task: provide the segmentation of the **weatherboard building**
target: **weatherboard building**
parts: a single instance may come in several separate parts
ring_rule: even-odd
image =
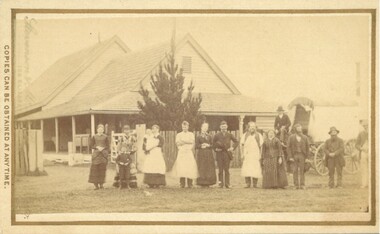
[[[135,126],[135,118],[139,111],[137,101],[142,98],[138,92],[141,85],[149,89],[151,75],[157,71],[159,64],[165,62],[166,54],[170,52],[171,41],[139,50],[132,51],[119,37],[115,36],[109,39],[59,59],[44,72],[15,98],[15,108],[16,124],[17,128],[42,129],[44,154],[51,156],[55,154],[67,154],[69,150],[68,142],[86,146],[88,137],[95,134],[95,126],[99,123],[106,124],[108,135],[111,131],[120,132],[124,124]],[[216,130],[222,119],[227,120],[231,130],[238,130],[242,133],[244,124],[251,120],[256,122],[259,128],[264,129],[273,128],[276,107],[274,103],[267,102],[242,95],[232,82],[222,71],[191,35],[188,34],[176,41],[176,60],[182,69],[185,77],[185,88],[192,81],[195,87],[193,92],[202,94],[201,111],[206,117],[211,129]]]

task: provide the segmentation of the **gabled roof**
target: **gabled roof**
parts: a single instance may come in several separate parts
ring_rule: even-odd
[[[189,34],[188,34],[180,40],[176,45],[176,50],[180,50],[186,43],[188,43],[193,47],[200,57],[202,57],[205,62],[206,62],[219,78],[233,94],[240,94],[240,92],[236,87],[230,80],[216,64],[212,59],[206,52],[193,37]],[[146,76],[140,83],[144,85],[150,81],[149,76]],[[137,85],[134,90],[135,91],[139,90],[139,85]]]
[[[168,53],[170,53],[171,45],[170,41],[140,50],[126,54],[111,61],[93,80],[90,84],[85,87],[78,93],[78,97],[82,98],[86,98],[96,93],[109,93],[109,95],[113,95],[127,91],[138,91],[141,84],[144,85],[149,83],[152,72],[158,67],[160,63],[164,62]],[[188,42],[217,75],[220,79],[233,94],[240,94],[239,90],[234,85],[194,39],[188,34],[176,42],[176,50],[180,50]]]
[[[141,85],[146,84],[149,80],[152,73],[166,58],[166,54],[170,52],[171,44],[167,42],[133,52],[128,53],[113,60],[87,85],[75,96],[69,102],[20,118],[19,120],[25,120],[42,119],[65,116],[95,113],[138,113],[137,101],[141,99],[140,95],[137,91]],[[230,94],[212,93],[206,93],[202,92],[203,101],[201,110],[203,114],[222,115],[251,114],[260,115],[275,115],[276,104],[267,102],[241,95],[239,91],[192,37],[189,34],[176,42],[176,47],[179,51],[186,43],[190,43],[195,50],[204,60],[231,92]]]
[[[16,105],[16,114],[24,112],[45,105],[53,99],[58,94],[94,61],[112,44],[117,43],[125,52],[129,52],[130,50],[116,35],[110,39],[97,43],[97,44],[74,53],[61,58],[58,60],[44,72],[29,86],[22,92],[21,96],[15,98],[18,100],[33,99],[34,103],[29,102],[27,106],[21,106],[22,102],[18,102],[20,106]]]
[[[105,68],[101,70],[91,82],[79,92],[75,98],[87,98],[92,96],[96,93],[106,93],[109,95],[114,96],[122,92],[133,90],[138,85],[141,80],[148,76],[149,77],[152,72],[164,59],[166,54],[170,48],[170,43],[163,43],[154,46],[131,52],[121,57],[119,57],[111,61]]]

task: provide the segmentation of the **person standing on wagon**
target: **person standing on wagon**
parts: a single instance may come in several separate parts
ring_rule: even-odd
[[[359,134],[357,138],[355,147],[359,150],[360,169],[361,173],[361,188],[365,188],[368,187],[369,179],[369,172],[368,174],[369,168],[368,170],[369,165],[368,161],[369,157],[368,152],[369,147],[368,138],[368,122],[367,120],[363,120],[362,119],[361,124],[363,127],[363,129]]]
[[[178,150],[177,158],[173,166],[171,173],[172,176],[180,178],[180,187],[183,188],[186,186],[186,181],[189,188],[193,188],[193,179],[196,179],[198,176],[198,171],[197,166],[193,152],[195,137],[193,133],[188,131],[189,129],[189,123],[186,121],[182,121],[182,131],[176,135],[176,143]]]
[[[108,137],[104,132],[104,125],[100,123],[97,127],[97,134],[92,137],[90,141],[90,146],[93,150],[92,156],[92,160],[88,182],[94,184],[96,190],[105,188],[103,186],[105,181],[106,171],[108,160],[109,141]]]
[[[283,145],[286,141],[286,137],[289,132],[289,129],[291,125],[291,122],[288,116],[288,115],[285,114],[285,111],[282,106],[279,106],[277,110],[278,114],[275,119],[274,128],[277,136]]]
[[[344,143],[342,139],[338,137],[339,131],[335,127],[331,127],[329,132],[330,138],[331,139],[326,140],[324,147],[324,149],[326,156],[326,161],[329,172],[329,183],[328,181],[329,188],[334,188],[334,179],[335,169],[337,173],[337,183],[336,187],[338,188],[342,188],[342,169],[345,165],[344,156]]]
[[[304,176],[305,160],[309,154],[309,141],[307,136],[302,133],[302,126],[299,124],[294,124],[295,133],[291,135],[288,139],[287,146],[287,151],[289,159],[294,165],[293,177],[294,185],[296,189],[306,189],[305,184],[305,174]]]
[[[216,153],[216,156],[219,173],[218,172],[219,183],[219,187],[222,188],[225,186],[226,188],[230,188],[230,174],[229,172],[230,162],[233,158],[233,152],[238,145],[238,141],[231,133],[227,132],[228,126],[226,121],[221,121],[220,127],[221,131],[215,134],[213,141],[213,147]],[[231,140],[234,143],[231,146]]]
[[[244,188],[250,188],[251,184],[253,188],[257,188],[258,179],[262,177],[262,172],[260,163],[261,153],[261,148],[263,144],[263,138],[261,134],[256,131],[256,124],[253,122],[248,122],[248,131],[244,135],[241,144],[243,148],[242,152],[243,152],[242,156],[243,162],[241,172],[241,176],[245,177],[246,187]]]

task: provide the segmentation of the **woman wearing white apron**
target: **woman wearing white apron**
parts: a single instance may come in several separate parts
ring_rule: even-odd
[[[245,179],[246,184],[246,188],[250,187],[252,181],[252,187],[255,188],[257,187],[258,178],[262,178],[262,172],[260,163],[261,153],[261,147],[263,143],[263,138],[261,134],[256,131],[256,124],[253,122],[248,122],[248,131],[244,134],[242,142],[243,151],[242,155],[243,163],[242,167],[241,174]]]
[[[151,188],[156,188],[162,185],[166,185],[165,175],[166,171],[166,166],[165,161],[163,155],[162,146],[163,148],[164,141],[163,137],[159,133],[159,125],[152,125],[152,135],[150,136],[148,135],[144,138],[143,149],[146,155],[146,157],[142,170],[144,173],[144,183],[148,185]]]
[[[175,177],[180,177],[180,185],[183,189],[186,184],[187,179],[187,184],[190,189],[193,185],[193,179],[196,179],[198,177],[198,173],[197,166],[194,155],[193,150],[195,139],[194,133],[188,131],[189,127],[189,123],[185,120],[182,124],[182,132],[178,133],[176,137],[176,143],[178,150],[177,158],[175,162],[172,170],[170,174]]]

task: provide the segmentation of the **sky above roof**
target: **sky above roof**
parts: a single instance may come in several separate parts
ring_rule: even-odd
[[[33,25],[36,31],[29,36],[29,76],[34,79],[55,62],[59,58],[97,43],[99,38],[104,41],[115,35],[119,36],[132,51],[170,40],[175,22],[177,35],[190,33],[243,94],[253,97],[260,97],[268,100],[277,101],[285,105],[293,98],[299,96],[317,97],[323,99],[337,98],[342,99],[352,99],[355,95],[356,73],[356,63],[360,63],[361,85],[366,86],[369,78],[370,22],[368,15],[359,14],[287,15],[214,15],[210,16],[200,15],[174,15],[167,17],[156,15],[100,15],[92,14],[91,17],[78,15],[40,15],[32,14],[27,17],[36,19]],[[16,62],[23,67],[24,49],[16,43]],[[23,29],[17,23],[16,40],[24,45]],[[16,17],[22,19],[24,15]]]

